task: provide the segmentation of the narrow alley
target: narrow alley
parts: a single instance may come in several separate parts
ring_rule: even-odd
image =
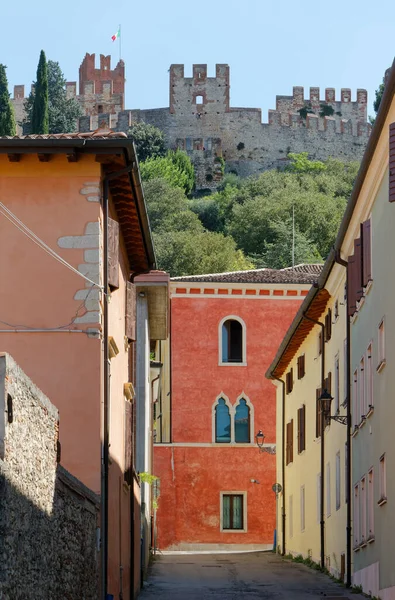
[[[167,554],[158,556],[152,567],[147,581],[139,598],[141,600],[153,600],[159,598],[163,600],[237,600],[245,598],[271,600],[300,600],[325,598],[325,600],[350,599],[361,600],[364,596],[352,592],[344,587],[331,581],[329,577],[304,565],[285,560],[269,552],[246,552],[240,553],[206,554]]]

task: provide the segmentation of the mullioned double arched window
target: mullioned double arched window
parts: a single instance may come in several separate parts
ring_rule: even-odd
[[[213,406],[213,441],[216,443],[250,443],[253,438],[253,408],[247,396],[243,393],[237,399],[235,405],[231,404],[228,398],[225,394],[220,394],[217,398]]]

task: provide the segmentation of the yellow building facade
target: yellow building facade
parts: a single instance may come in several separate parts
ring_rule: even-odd
[[[346,321],[345,291],[346,269],[342,266],[334,263],[329,276],[324,272],[325,288],[312,288],[301,307],[268,372],[277,384],[277,478],[284,490],[279,495],[278,526],[278,543],[282,552],[303,556],[325,566],[334,576],[344,578],[345,574],[346,554],[346,427],[332,419],[326,419],[322,430],[321,422],[322,414],[319,398],[324,388],[333,396],[332,415],[346,419],[346,345],[345,341]]]

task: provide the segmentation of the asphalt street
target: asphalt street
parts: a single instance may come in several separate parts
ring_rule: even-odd
[[[239,600],[245,598],[251,600],[312,600],[316,599],[327,600],[351,599],[360,600],[367,597],[356,594],[334,582],[327,576],[304,565],[285,560],[271,553],[259,552],[249,553],[197,554],[167,554],[157,556],[152,565],[149,576],[138,600],[222,600]]]

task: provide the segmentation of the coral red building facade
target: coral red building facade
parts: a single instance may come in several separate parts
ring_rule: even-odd
[[[157,546],[161,549],[187,550],[234,549],[267,549],[273,546],[275,523],[275,495],[271,488],[276,480],[275,448],[276,440],[275,388],[264,376],[276,350],[311,284],[318,276],[321,266],[309,265],[278,271],[266,269],[234,273],[175,278],[171,282],[171,376],[170,401],[166,405],[170,415],[157,414],[157,421],[164,417],[169,425],[166,429],[156,426],[161,432],[154,449],[154,472],[160,479],[159,508],[157,514]],[[256,444],[255,436],[259,429],[265,434],[264,452],[260,452]]]

